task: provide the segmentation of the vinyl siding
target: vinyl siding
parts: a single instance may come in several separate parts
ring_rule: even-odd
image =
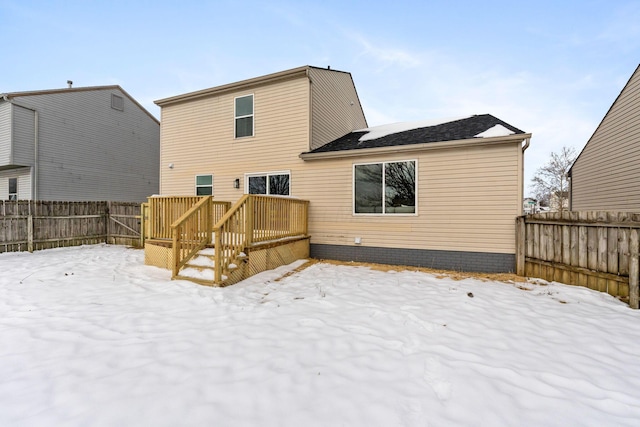
[[[11,155],[11,105],[7,102],[0,101],[0,168],[10,165],[12,160]]]
[[[16,103],[37,109],[39,116],[38,200],[61,200],[80,201],[85,200],[142,201],[158,191],[159,125],[123,93],[116,89],[53,93],[14,98]],[[113,92],[124,99],[124,111],[119,111],[111,108],[111,96]]]
[[[22,108],[19,106],[14,106],[13,109],[13,165],[28,166],[32,166],[34,161],[35,121],[35,113],[33,110]]]
[[[320,86],[323,77],[315,78],[312,73],[312,84],[304,77],[237,90],[162,106],[161,147],[161,195],[195,195],[195,174],[213,174],[213,194],[216,199],[235,202],[243,193],[245,173],[287,171],[291,173],[291,196],[311,201],[309,223],[312,244],[354,246],[354,237],[361,237],[363,246],[374,248],[398,248],[509,254],[515,254],[515,219],[522,211],[523,154],[521,141],[479,146],[468,146],[399,153],[366,155],[359,157],[302,161],[298,155],[309,150],[311,117],[324,122],[327,129],[331,126],[331,99],[338,100],[335,108],[339,111],[340,98],[327,97],[319,103],[326,103],[324,117],[318,110],[312,114],[309,107],[310,91]],[[418,215],[359,216],[353,215],[353,164],[400,160],[416,160],[418,164]],[[234,97],[254,93],[255,137],[234,139]],[[237,177],[241,182],[240,189],[233,189],[233,182]],[[351,127],[362,127],[358,122],[349,121]]]
[[[312,114],[311,143],[310,150],[314,149],[326,144],[354,130],[368,127],[351,75],[347,73],[315,68],[310,68],[309,73],[311,84],[311,91],[312,97],[311,102]]]
[[[8,182],[10,178],[18,178],[18,200],[28,200],[32,198],[32,181],[30,168],[16,168],[18,169],[4,170],[0,171],[0,200],[8,200]]]
[[[199,99],[188,102],[162,107],[161,194],[172,195],[195,195],[194,177],[198,174],[214,174],[214,197],[223,200],[235,200],[244,192],[244,173],[252,173],[291,170],[293,179],[304,162],[297,157],[300,153],[309,150],[309,85],[306,76],[270,84]],[[234,139],[234,97],[254,93],[254,136]],[[240,189],[233,189],[233,181],[240,178]]]
[[[572,168],[572,210],[603,210],[640,211],[640,175],[638,171],[640,164],[640,87],[640,68],[639,66],[590,139]]]
[[[310,200],[310,225],[311,243],[322,244],[354,245],[354,237],[362,237],[362,246],[504,253],[514,253],[515,217],[520,214],[521,143],[511,143],[502,145],[468,148],[433,150],[415,155],[406,153],[337,160],[320,160],[308,162],[296,184],[296,196]],[[353,215],[353,163],[411,160],[418,160],[418,214],[402,216],[365,216]]]

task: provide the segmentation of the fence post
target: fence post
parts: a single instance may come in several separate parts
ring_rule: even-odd
[[[27,249],[29,252],[33,252],[33,213],[31,204],[31,200],[27,201],[29,209],[29,213],[27,216]],[[16,208],[20,209],[19,208],[20,205],[16,201]]]
[[[144,248],[145,241],[146,237],[146,224],[145,215],[147,214],[146,209],[147,203],[142,203],[140,206],[140,243],[142,248]]]
[[[110,217],[111,211],[111,202],[107,201],[106,207],[105,218],[105,243],[108,244],[110,243],[111,227],[111,215]]]
[[[520,276],[525,276],[525,250],[526,236],[525,217],[521,216],[516,218],[516,274]]]
[[[34,229],[32,205],[31,199],[28,203],[29,210],[28,208],[27,227],[27,249],[31,254],[34,250]],[[15,206],[18,206],[17,202]]]
[[[639,309],[639,281],[640,277],[639,252],[640,251],[639,242],[638,229],[632,229],[630,233],[630,244],[629,279],[629,304],[632,309]]]

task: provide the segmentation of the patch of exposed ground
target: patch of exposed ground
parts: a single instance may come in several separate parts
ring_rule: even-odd
[[[496,281],[508,283],[519,282],[526,282],[528,278],[511,273],[490,273],[468,272],[434,269],[421,267],[380,264],[364,262],[351,262],[321,259],[309,259],[306,263],[285,275],[284,277],[294,274],[305,269],[310,266],[319,262],[335,265],[360,266],[368,267],[374,270],[383,271],[412,271],[428,273],[433,275],[440,279],[447,278],[455,280],[461,280],[469,278],[477,279],[485,281]]]

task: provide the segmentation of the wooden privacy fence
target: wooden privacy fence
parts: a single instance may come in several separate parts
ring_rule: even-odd
[[[85,202],[45,201],[0,201],[0,252],[31,251],[59,247],[104,243],[141,246],[141,229],[140,204],[134,203],[98,201]]]
[[[637,309],[639,305],[639,282],[640,276],[639,253],[640,214],[624,212],[599,212],[567,212],[545,213],[518,217],[516,221],[516,268],[519,275],[582,286],[607,293],[628,300],[631,307]]]

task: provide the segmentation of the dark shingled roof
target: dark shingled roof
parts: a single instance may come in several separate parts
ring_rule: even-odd
[[[355,131],[345,135],[308,153],[314,153],[338,151],[417,144],[435,142],[471,139],[477,135],[497,125],[501,125],[517,134],[526,133],[489,114],[482,114],[437,125],[419,128],[395,133],[375,139],[364,141],[359,141],[360,137],[364,135],[369,131]]]

